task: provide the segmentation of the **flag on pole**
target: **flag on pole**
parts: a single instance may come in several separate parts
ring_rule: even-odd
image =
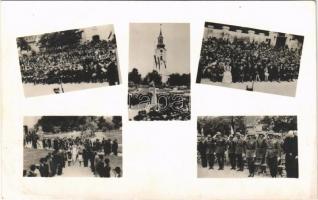
[[[156,55],[154,55],[155,65],[156,69],[157,67],[158,64],[157,63]]]
[[[232,125],[231,128],[231,135],[234,135],[234,131]]]
[[[110,39],[112,35],[112,31],[111,31],[108,37],[108,39]]]
[[[160,65],[160,61],[159,57],[157,57],[157,60],[159,71],[161,66]]]

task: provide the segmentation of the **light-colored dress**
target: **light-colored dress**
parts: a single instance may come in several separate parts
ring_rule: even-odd
[[[222,82],[225,83],[232,83],[231,67],[232,66],[226,65],[225,65],[224,68],[224,74]]]
[[[76,159],[78,152],[77,148],[74,144],[72,147],[72,159],[75,163]]]

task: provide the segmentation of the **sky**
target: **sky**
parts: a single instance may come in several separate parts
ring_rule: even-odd
[[[130,23],[129,60],[129,73],[133,68],[137,68],[139,72],[143,77],[154,69],[154,54],[160,30],[160,23]],[[162,23],[162,31],[164,43],[166,45],[167,55],[167,69],[168,73],[190,73],[190,25],[187,23]]]
[[[27,116],[25,117],[24,118],[24,125],[28,126],[28,128],[33,128],[33,127],[41,117],[42,116]]]

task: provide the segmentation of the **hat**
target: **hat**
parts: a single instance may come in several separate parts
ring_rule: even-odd
[[[293,131],[289,131],[286,135],[286,137],[293,137],[294,135]]]

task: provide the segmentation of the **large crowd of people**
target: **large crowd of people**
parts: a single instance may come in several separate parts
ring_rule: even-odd
[[[24,170],[22,175],[29,177],[34,177],[38,176],[45,177],[51,177],[63,175],[63,168],[67,167],[71,167],[75,165],[78,167],[90,167],[91,172],[98,177],[121,177],[121,170],[120,166],[114,167],[110,166],[110,155],[119,156],[118,151],[118,143],[116,139],[112,140],[103,138],[102,140],[96,139],[95,140],[83,137],[69,138],[47,138],[40,140],[36,139],[29,139],[25,141],[25,147],[30,148],[52,150],[47,156],[40,158],[39,163],[35,163],[31,165],[29,170]]]
[[[270,174],[273,178],[278,176],[292,178],[298,178],[298,146],[297,131],[290,131],[284,136],[280,133],[275,133],[271,131],[265,133],[264,131],[257,134],[251,132],[246,134],[245,136],[238,132],[227,136],[218,132],[213,136],[209,134],[205,136],[200,136],[198,139],[198,143],[197,148],[199,161],[202,167],[213,171],[216,160],[218,164],[218,170],[224,170],[224,167],[227,163],[231,170],[243,171],[247,167],[249,171],[249,177],[253,177],[255,175],[262,175],[266,176]]]
[[[231,41],[220,38],[210,37],[202,42],[202,46],[198,73],[197,82],[201,82],[201,78],[207,78],[214,82],[234,83],[243,82],[249,82],[253,81],[257,82],[278,81],[276,82],[285,81],[293,81],[298,79],[298,75],[301,55],[301,49],[293,49],[286,46],[280,48],[272,46],[270,44],[263,42],[262,43],[250,42],[239,40]]]
[[[129,96],[129,103],[130,109],[138,108],[143,107],[138,112],[133,118],[133,120],[138,121],[145,121],[168,120],[190,120],[190,114],[191,110],[190,105],[190,99],[187,93],[183,94],[177,94],[177,95],[169,93],[157,95],[157,103],[151,104],[153,98],[151,93],[147,94],[143,95],[142,94],[134,95]]]
[[[119,84],[119,78],[117,66],[116,43],[112,41],[100,40],[102,41],[95,41],[87,42],[73,46],[58,47],[54,48],[52,47],[30,55],[22,54],[19,57],[23,83],[43,84],[70,83],[79,83],[83,82],[88,83],[100,83],[107,82],[111,85]]]

